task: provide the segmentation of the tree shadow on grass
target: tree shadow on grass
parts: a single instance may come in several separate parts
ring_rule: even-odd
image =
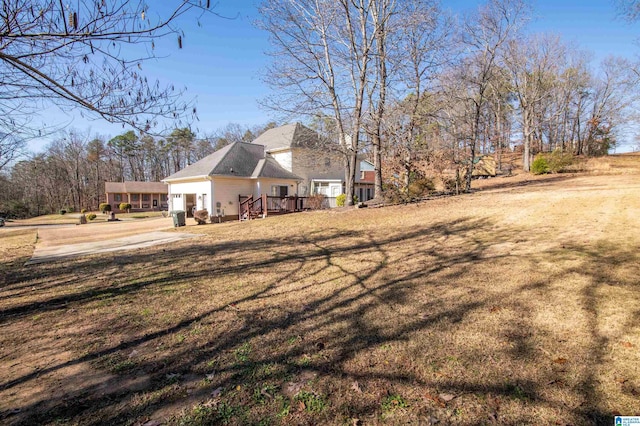
[[[74,366],[89,365],[104,371],[108,386],[82,382],[82,373],[56,398],[42,396],[6,419],[19,423],[44,423],[62,419],[90,424],[125,424],[160,415],[189,415],[189,408],[200,402],[212,420],[228,413],[237,424],[257,422],[262,418],[289,423],[334,423],[345,418],[376,419],[386,415],[402,415],[402,411],[386,413],[380,401],[396,392],[407,396],[413,408],[407,416],[435,416],[456,422],[457,408],[477,405],[478,396],[501,399],[503,406],[539,406],[570,413],[575,419],[598,421],[606,417],[593,385],[597,377],[585,376],[581,386],[588,409],[570,410],[543,390],[551,375],[529,378],[516,372],[519,365],[537,361],[536,325],[516,312],[528,308],[521,300],[509,301],[510,293],[545,294],[548,282],[522,282],[504,289],[491,287],[492,272],[469,277],[468,272],[489,264],[507,265],[519,256],[490,250],[511,240],[520,230],[496,227],[491,221],[463,219],[411,229],[390,229],[384,236],[336,229],[305,235],[287,235],[287,241],[257,238],[220,242],[211,238],[119,255],[84,258],[59,264],[31,266],[8,278],[3,290],[44,283],[43,291],[0,308],[0,323],[6,330],[39,314],[57,323],[83,321],[81,330],[58,330],[76,343],[65,346],[78,355],[26,374],[8,374],[0,385],[0,395],[26,391],[35,382],[73,374]],[[479,369],[494,356],[481,343],[458,348],[456,336],[474,336],[474,321],[504,304],[499,312],[513,322],[485,332],[487,337],[506,344],[502,356],[486,375],[481,370],[466,377],[460,371]],[[311,401],[296,406],[296,391],[305,391],[329,406],[318,412],[310,411]],[[499,410],[486,404],[469,413],[482,424]],[[530,420],[527,410],[515,411],[501,418],[506,425]],[[457,396],[453,402],[435,404],[424,396],[444,391]],[[605,363],[597,348],[602,342],[596,335],[591,343],[596,363]],[[585,293],[586,307],[596,315],[595,294]],[[598,282],[597,272],[578,268]],[[157,311],[153,319],[143,312],[148,308]],[[605,260],[595,252],[590,260]],[[442,347],[451,347],[450,357]]]

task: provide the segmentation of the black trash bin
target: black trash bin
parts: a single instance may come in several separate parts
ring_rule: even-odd
[[[174,227],[186,226],[186,212],[182,210],[175,210],[170,212],[171,216],[172,215]]]

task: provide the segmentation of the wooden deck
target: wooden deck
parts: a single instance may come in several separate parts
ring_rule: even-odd
[[[268,215],[274,215],[301,212],[312,208],[309,204],[309,197],[291,196],[284,197],[274,196],[268,196],[264,194],[258,198],[251,195],[247,196],[239,195],[239,221],[268,217]]]

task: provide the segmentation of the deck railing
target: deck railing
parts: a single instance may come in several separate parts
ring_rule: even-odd
[[[265,217],[270,214],[281,214],[299,212],[319,207],[323,209],[336,207],[336,197],[325,197],[322,201],[322,206],[312,206],[309,197],[302,196],[268,196],[264,194],[258,198],[251,195],[245,196],[239,195],[239,220],[246,220],[253,219],[257,217]]]

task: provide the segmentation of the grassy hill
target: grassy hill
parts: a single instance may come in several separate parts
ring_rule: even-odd
[[[12,424],[181,424],[451,424],[612,424],[614,414],[640,414],[640,227],[640,156],[626,155],[590,161],[584,173],[534,177],[520,174],[481,182],[472,194],[386,208],[311,212],[248,222],[190,227],[178,231],[204,234],[195,240],[118,254],[106,254],[24,268],[36,238],[32,230],[0,236],[0,249],[5,260],[0,268],[0,371],[0,421]]]

